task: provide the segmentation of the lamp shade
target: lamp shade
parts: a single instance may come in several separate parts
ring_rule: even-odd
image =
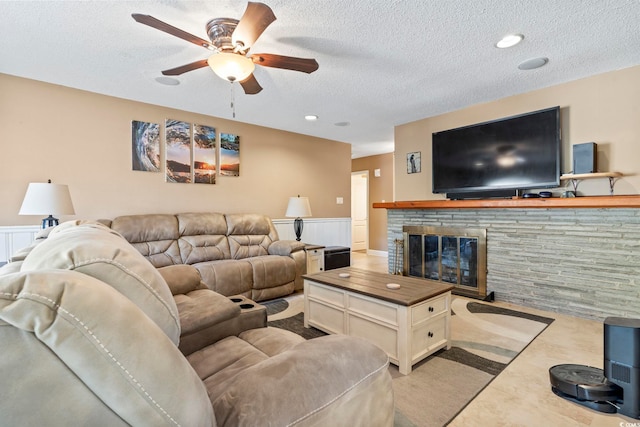
[[[310,205],[308,197],[302,197],[299,196],[295,197],[290,197],[287,209],[285,215],[287,217],[299,218],[312,216]]]
[[[21,207],[19,213],[21,215],[74,215],[75,212],[67,185],[48,183],[30,183],[28,187]]]
[[[222,52],[210,56],[207,61],[211,69],[220,77],[232,82],[237,81],[241,82],[248,78],[253,73],[255,66],[252,60],[242,55],[233,53]]]

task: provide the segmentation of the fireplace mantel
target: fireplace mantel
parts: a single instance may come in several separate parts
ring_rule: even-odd
[[[460,200],[436,200],[384,202],[373,203],[373,208],[396,209],[469,209],[492,208],[640,208],[640,195],[626,195],[622,196],[583,196],[572,198],[524,198],[502,199]]]

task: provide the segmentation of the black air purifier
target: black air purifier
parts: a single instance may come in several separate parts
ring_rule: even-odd
[[[640,420],[640,319],[635,319],[612,317],[607,317],[604,323],[604,375],[611,382],[619,386],[622,390],[622,396],[619,400],[618,407],[618,413]]]

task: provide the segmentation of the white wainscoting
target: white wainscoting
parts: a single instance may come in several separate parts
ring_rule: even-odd
[[[302,242],[326,246],[338,246],[351,247],[351,218],[308,218],[303,220]],[[33,241],[36,234],[42,229],[38,226],[0,226],[0,262],[6,262],[17,251],[30,245]],[[293,219],[276,219],[272,220],[281,240],[295,240],[295,234],[293,226]]]
[[[338,246],[351,247],[351,218],[303,218],[303,229],[301,241],[305,243],[326,246]],[[281,240],[295,240],[296,238],[293,225],[294,219],[271,219],[278,233]]]
[[[11,256],[13,254],[19,250],[28,246],[34,241],[35,235],[41,230],[41,226],[0,226],[0,263],[7,262]]]

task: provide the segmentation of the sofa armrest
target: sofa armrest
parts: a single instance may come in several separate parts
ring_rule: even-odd
[[[200,289],[183,294],[179,294],[174,296],[178,310],[181,328],[181,332],[179,348],[185,354],[198,350],[207,346],[228,335],[218,329],[225,329],[224,323],[241,315],[241,308],[228,298],[208,289]]]
[[[206,285],[202,283],[199,271],[194,266],[183,264],[179,264],[162,267],[157,269],[160,274],[166,282],[170,289],[173,295],[186,294],[194,290],[207,289]]]
[[[301,242],[293,240],[276,240],[269,246],[268,251],[270,255],[290,256],[293,253],[304,249],[305,244]]]
[[[179,349],[186,355],[212,344],[230,335],[236,334],[245,330],[240,320],[241,308],[228,297],[211,290],[202,282],[199,271],[191,265],[179,264],[158,268],[159,272],[170,288],[177,307],[180,321],[181,331]],[[266,326],[266,314],[264,324],[259,326]],[[238,322],[239,327],[232,327]],[[250,326],[255,327],[252,323]]]

